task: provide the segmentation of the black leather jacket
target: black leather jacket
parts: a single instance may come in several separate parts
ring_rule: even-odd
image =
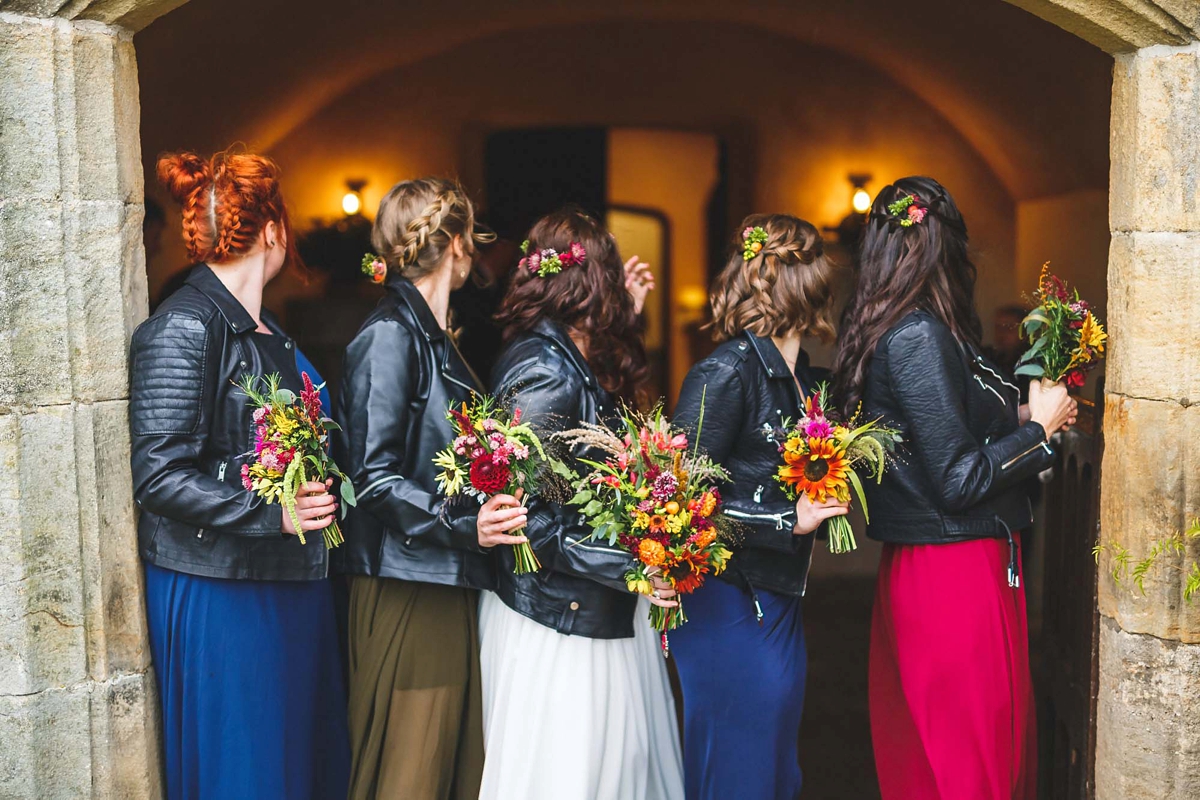
[[[863,400],[865,418],[882,417],[899,429],[904,439],[898,462],[889,469],[880,486],[869,480],[865,485],[871,518],[867,534],[877,540],[905,544],[933,544],[994,537],[1009,537],[1033,521],[1026,481],[1051,464],[1053,456],[1040,423],[1018,423],[1019,393],[984,356],[958,343],[947,326],[925,311],[914,311],[905,317],[881,339],[870,365]]]
[[[592,530],[581,523],[577,509],[565,508],[534,498],[527,505],[530,511],[526,533],[543,567],[537,573],[516,575],[511,548],[497,547],[497,595],[513,610],[559,632],[601,639],[632,638],[637,596],[627,591],[623,575],[634,564],[631,555],[602,541],[584,541]],[[594,424],[614,411],[612,397],[601,387],[579,351],[561,327],[544,319],[530,332],[517,337],[502,351],[494,371],[495,394],[511,402],[542,435],[576,426],[581,422]],[[575,464],[582,475],[590,468]],[[577,450],[575,458],[589,455]]]
[[[455,503],[454,514],[437,488],[433,456],[454,438],[445,414],[451,402],[461,403],[481,388],[416,287],[407,278],[389,278],[386,293],[347,348],[335,417],[344,430],[335,437],[337,461],[356,486],[358,507],[349,510],[344,543],[335,553],[335,568],[343,572],[473,588],[490,587],[492,567],[476,536],[477,503]]]
[[[131,462],[135,500],[142,510],[138,526],[139,549],[145,562],[186,573],[219,578],[263,580],[312,580],[328,575],[328,554],[320,535],[309,535],[306,547],[283,533],[281,505],[267,503],[241,486],[240,469],[253,444],[252,408],[233,383],[246,374],[281,373],[285,388],[301,389],[292,340],[284,339],[285,351],[293,356],[281,364],[255,331],[256,322],[209,268],[200,264],[192,269],[185,283],[136,329],[131,342]],[[285,337],[276,320],[264,309],[261,319],[276,336]]]
[[[800,350],[794,376],[771,339],[746,333],[719,346],[714,353],[693,367],[685,380],[675,412],[675,423],[692,432],[696,429],[704,396],[704,416],[699,439],[699,446],[730,473],[732,481],[721,487],[723,512],[744,525],[743,541],[736,546],[729,566],[720,578],[753,592],[761,588],[792,596],[804,595],[813,547],[813,535],[795,535],[795,502],[788,500],[774,476],[782,462],[776,434],[786,420],[795,421],[801,416],[802,403],[797,379],[807,395],[828,378],[828,371],[810,366],[806,352]]]

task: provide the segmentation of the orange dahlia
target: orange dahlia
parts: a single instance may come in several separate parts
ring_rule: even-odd
[[[651,567],[661,567],[666,559],[666,551],[662,544],[652,539],[643,539],[638,546],[638,556],[642,563]]]
[[[785,447],[784,455],[785,465],[780,468],[779,477],[803,492],[814,502],[823,503],[830,497],[841,499],[848,497],[848,482],[849,464],[845,451],[839,448],[833,440],[809,438],[806,449],[789,446]]]

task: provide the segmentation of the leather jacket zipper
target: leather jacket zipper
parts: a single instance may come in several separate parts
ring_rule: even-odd
[[[1048,454],[1053,455],[1053,452],[1048,443],[1044,440],[1039,443],[1032,446],[1018,455],[1010,459],[1001,465],[1001,470],[1007,470],[1022,459],[1032,453],[1040,447],[1045,450]]]
[[[1007,402],[1001,394],[988,384],[977,374],[973,374],[972,376],[979,385],[982,388],[990,392],[997,397],[1004,406],[1007,406]]]
[[[219,464],[217,475],[217,481],[224,481],[226,471],[228,462],[224,460]]]
[[[1008,525],[997,515],[996,520],[1001,526],[1005,530],[1009,549],[1009,559],[1007,573],[1009,587],[1015,589],[1020,588],[1020,574],[1017,561],[1017,550],[1014,537],[1012,532]]]
[[[775,522],[776,530],[784,530],[785,514],[754,514],[728,509],[724,513],[728,516],[738,519],[765,521]]]
[[[1007,387],[1019,393],[1020,389],[1016,386],[1005,379],[1000,373],[988,366],[981,356],[975,356],[975,360],[978,366],[990,374]]]

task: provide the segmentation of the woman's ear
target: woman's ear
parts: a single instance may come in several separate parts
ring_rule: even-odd
[[[268,250],[273,249],[279,241],[282,228],[273,220],[267,222],[263,228],[262,234],[264,248]],[[286,237],[283,243],[286,248]]]
[[[450,243],[451,251],[456,260],[460,260],[467,255],[466,246],[462,235],[458,234],[453,237]]]

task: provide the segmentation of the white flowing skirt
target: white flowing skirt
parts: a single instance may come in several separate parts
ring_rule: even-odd
[[[479,620],[484,713],[485,762],[480,800],[679,800],[684,797],[682,761],[674,703],[659,639],[647,622],[649,602],[639,599],[632,639],[603,640],[561,634],[509,609],[492,591],[482,593]]]

